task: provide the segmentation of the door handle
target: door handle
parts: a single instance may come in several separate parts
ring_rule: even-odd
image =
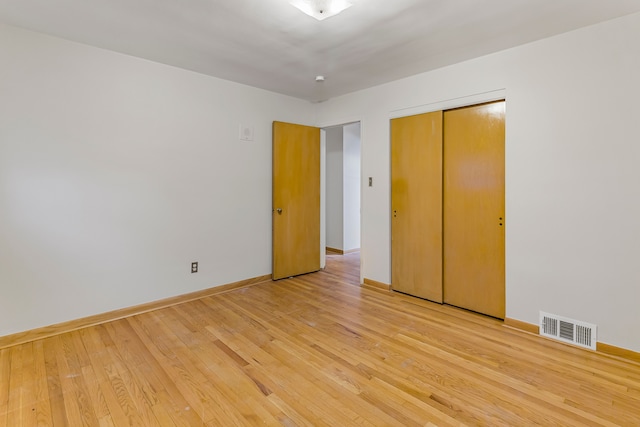
[[[277,208],[276,211],[278,214],[282,214],[282,208]]]

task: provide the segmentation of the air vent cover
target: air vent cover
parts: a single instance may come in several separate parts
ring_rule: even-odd
[[[597,339],[596,335],[597,329],[596,325],[559,316],[543,312],[540,312],[540,335],[552,338],[560,341],[595,350]]]

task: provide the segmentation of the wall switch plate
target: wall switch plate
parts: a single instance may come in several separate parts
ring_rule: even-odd
[[[369,177],[368,180],[368,186],[371,187],[372,187],[372,177]]]
[[[191,265],[191,273],[197,273],[198,271],[198,262],[192,262]]]

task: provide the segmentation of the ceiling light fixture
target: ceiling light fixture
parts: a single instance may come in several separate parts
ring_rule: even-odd
[[[291,0],[290,4],[294,6],[306,14],[320,21],[336,15],[353,5],[351,1],[343,0]]]

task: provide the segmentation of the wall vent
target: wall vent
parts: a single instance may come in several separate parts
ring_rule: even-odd
[[[564,342],[591,349],[596,350],[597,336],[596,338],[597,329],[596,325],[580,321],[570,319],[540,311],[540,335],[552,338]]]

